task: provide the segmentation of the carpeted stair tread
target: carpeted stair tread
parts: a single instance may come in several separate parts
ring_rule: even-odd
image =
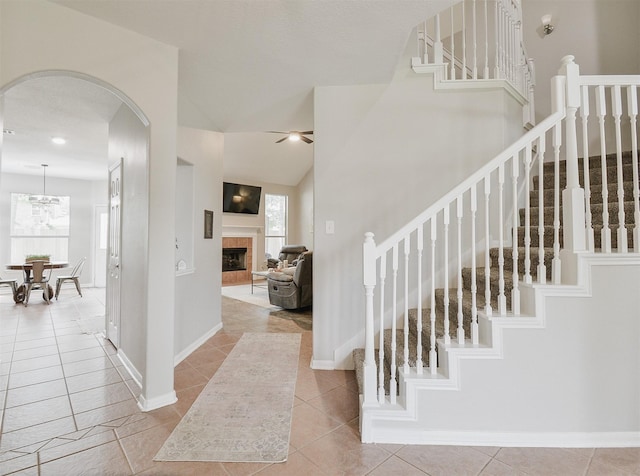
[[[603,203],[603,192],[601,183],[590,185],[590,204]],[[607,183],[608,199],[609,202],[617,202],[618,198],[618,183]],[[625,181],[623,184],[623,196],[625,201],[633,201],[633,182],[629,181]],[[554,205],[555,189],[543,189],[543,196],[545,207]],[[537,188],[535,190],[531,190],[530,197],[530,207],[539,207],[539,192]],[[562,190],[560,190],[560,195],[561,197]]]
[[[532,276],[537,277],[537,268],[539,261],[539,247],[530,246],[531,272]],[[512,248],[506,246],[503,250],[504,262],[505,270],[513,271],[513,267]],[[544,260],[547,271],[547,278],[551,278],[551,274],[550,268],[553,257],[553,247],[544,248]],[[525,252],[526,250],[524,246],[518,246],[518,268],[519,274],[522,278],[524,271]],[[491,248],[490,250],[491,268],[498,268],[499,248]],[[484,268],[482,268],[482,272],[484,272]]]
[[[551,225],[544,225],[544,247],[553,249],[554,229]],[[601,249],[601,231],[604,225],[593,225],[594,233],[594,245],[595,249]],[[537,250],[539,245],[538,227],[531,227],[531,248]],[[612,236],[612,244],[613,248],[617,248],[617,233],[618,225],[610,225],[610,228]],[[633,247],[633,228],[631,225],[627,225],[627,238],[629,247]],[[520,247],[524,245],[524,227],[520,227],[518,230],[518,239]],[[563,244],[563,231],[561,226],[559,232],[559,239],[561,248]]]
[[[602,163],[600,155],[593,155],[589,157],[589,169],[601,168]],[[607,167],[617,166],[617,152],[606,154],[606,163]],[[547,160],[543,165],[543,173],[553,173],[555,166],[555,162],[549,159],[550,156],[547,156]],[[632,164],[633,155],[633,151],[630,150],[622,152],[621,156],[623,164]],[[566,161],[562,159],[559,163],[561,171],[564,171],[566,167]],[[583,170],[583,164],[584,160],[582,157],[578,159],[579,168]],[[637,157],[640,165],[640,151],[637,151]]]
[[[357,385],[359,390],[359,394],[363,394],[363,364],[365,360],[365,348],[357,348],[352,351],[352,356],[354,364],[355,374]]]
[[[601,183],[602,181],[602,168],[594,168],[589,171],[590,184]],[[611,166],[606,168],[607,183],[618,183],[617,170],[617,166]],[[633,167],[631,163],[627,163],[622,166],[623,174],[623,182],[629,181],[633,181]],[[555,186],[555,179],[554,174],[550,173],[543,175],[543,189],[553,189]],[[565,173],[561,172],[559,176],[559,182],[562,190],[565,186],[567,181]],[[537,190],[539,181],[539,176],[537,175],[533,177],[533,188]],[[579,177],[580,183],[583,183],[583,170],[579,168]]]
[[[597,225],[603,224],[603,217],[604,205],[601,203],[591,203],[592,224]],[[619,206],[618,202],[609,201],[608,209],[609,217],[609,224],[619,224],[619,215],[618,217]],[[624,202],[625,223],[631,223],[633,218],[634,210],[634,201]],[[553,206],[545,207],[543,209],[543,218],[545,224],[553,224],[555,209]],[[536,227],[539,223],[539,207],[531,207],[530,223],[531,227]],[[525,221],[525,212],[523,208],[519,211],[520,219],[520,225],[524,227]],[[560,214],[560,223],[562,223],[562,214]]]
[[[451,288],[449,291],[449,307],[450,337],[453,339],[457,337],[458,315],[458,303],[457,288]],[[463,326],[465,333],[465,339],[471,335],[470,333],[472,310],[472,295],[471,290],[463,289],[462,300]],[[439,312],[442,317],[444,309],[444,289],[436,289],[436,306]],[[483,310],[485,306],[484,290],[476,292],[476,306],[479,311]],[[497,308],[497,293],[494,297],[492,293],[492,308]],[[510,298],[508,295],[508,307]]]

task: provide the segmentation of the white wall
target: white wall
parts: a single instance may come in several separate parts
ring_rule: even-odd
[[[149,233],[147,278],[150,289],[163,290],[138,297],[146,302],[146,359],[147,365],[143,383],[142,408],[149,409],[173,401],[173,352],[167,352],[173,345],[175,222],[165,217],[174,217],[177,104],[178,49],[55,4],[41,0],[26,1],[0,1],[0,87],[5,88],[12,82],[32,73],[50,70],[66,70],[88,75],[104,82],[117,90],[123,99],[129,98],[144,114],[151,124],[149,147],[149,202],[153,204],[149,211]]]
[[[395,78],[390,85],[319,87],[315,90],[314,241],[314,365],[320,367],[349,364],[335,361],[334,351],[342,346],[360,346],[363,342],[349,342],[364,328],[364,292],[362,282],[362,245],[365,232],[374,232],[379,243],[489,160],[521,134],[521,109],[510,96],[500,90],[480,91],[433,91],[431,75],[418,76],[411,71],[407,55],[400,64]],[[325,228],[327,220],[335,223],[335,234],[326,234]]]
[[[538,122],[550,114],[550,78],[557,74],[563,56],[570,54],[574,56],[582,74],[640,74],[640,56],[637,49],[640,44],[640,3],[636,0],[523,0],[523,26],[524,42],[529,56],[535,60],[536,76],[536,117]],[[541,16],[548,13],[552,14],[555,30],[551,35],[543,36],[541,26]]]
[[[120,195],[121,220],[120,271],[120,305],[119,352],[123,352],[140,375],[144,375],[148,364],[146,358],[147,301],[140,296],[146,296],[149,290],[147,275],[148,237],[149,233],[148,216],[149,203],[148,162],[147,154],[148,130],[128,106],[123,104],[112,119],[109,125],[108,154],[110,165],[122,163],[122,185]]]
[[[313,167],[304,177],[298,185],[298,215],[295,224],[297,230],[298,242],[306,245],[309,250],[313,250],[314,235],[313,224],[314,202],[314,188]]]
[[[72,267],[82,256],[87,258],[80,281],[82,286],[92,285],[95,240],[94,231],[94,205],[105,204],[107,195],[107,181],[101,182],[67,179],[48,176],[47,181],[47,193],[53,195],[70,196],[70,216],[69,263]],[[3,174],[0,190],[0,263],[8,263],[10,259],[10,193],[42,193],[42,180],[40,176],[30,175]],[[66,270],[53,270],[51,280],[55,282],[55,276],[70,271]],[[12,272],[17,279],[21,279],[20,272]],[[3,270],[2,275],[8,275],[12,273]]]
[[[193,244],[195,266],[193,272],[175,277],[176,284],[174,354],[178,356],[184,356],[185,351],[192,351],[195,343],[199,343],[202,337],[211,335],[221,326],[221,242],[222,220],[222,159],[224,143],[224,134],[181,127],[178,130],[178,157],[192,164],[194,169],[192,222],[194,223]],[[205,209],[214,211],[213,239],[203,239],[203,217]]]
[[[256,254],[253,265],[254,269],[261,269],[262,264],[265,259],[264,233],[265,219],[265,194],[271,194],[284,195],[288,196],[289,218],[288,243],[293,244],[298,244],[302,238],[299,234],[299,229],[296,222],[299,215],[299,210],[298,189],[295,187],[277,184],[261,182],[256,180],[250,181],[233,177],[224,176],[224,182],[240,183],[262,187],[261,199],[260,204],[259,213],[255,215],[234,213],[222,213],[223,235],[228,236],[233,235],[233,232],[225,231],[225,227],[231,230],[237,230],[242,228],[246,228],[248,233],[253,233],[258,229],[260,229],[257,239]],[[220,199],[222,199],[222,192],[220,191]],[[220,183],[220,190],[222,189],[222,183]]]
[[[546,327],[534,330],[508,329],[504,331],[504,360],[462,360],[461,365],[461,391],[425,391],[420,399],[419,420],[413,427],[425,432],[464,432],[478,444],[493,444],[491,437],[511,438],[519,447],[526,443],[515,439],[522,437],[543,446],[581,443],[589,447],[598,446],[596,438],[624,441],[625,435],[637,444],[637,435],[640,430],[640,345],[640,298],[637,292],[637,284],[640,280],[640,265],[601,265],[592,267],[592,283],[585,288],[593,290],[591,297],[547,297],[545,307]],[[457,408],[455,412],[443,412],[441,408]],[[484,433],[487,441],[478,437]]]

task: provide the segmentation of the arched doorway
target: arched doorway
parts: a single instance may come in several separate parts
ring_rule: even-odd
[[[122,206],[122,233],[138,239],[120,240],[108,233],[107,247],[114,248],[118,242],[126,241],[127,253],[123,253],[127,269],[120,282],[136,283],[135,292],[128,290],[122,299],[118,297],[107,302],[106,319],[122,304],[127,309],[126,316],[134,316],[131,322],[124,322],[122,327],[127,331],[127,348],[140,349],[138,355],[134,352],[122,352],[121,361],[140,385],[144,382],[146,338],[146,318],[140,296],[146,296],[145,279],[148,265],[145,251],[148,217],[148,133],[149,121],[134,103],[119,90],[91,76],[65,71],[45,71],[23,76],[0,89],[3,129],[7,129],[0,157],[0,190],[7,191],[22,187],[33,193],[41,191],[40,185],[49,184],[47,192],[71,197],[69,225],[58,259],[72,263],[87,256],[86,274],[91,277],[96,273],[95,244],[102,237],[96,236],[95,209],[109,204],[108,167],[116,161],[122,162],[123,185],[122,197],[131,199],[131,207]],[[0,249],[0,261],[7,263],[11,261],[12,238],[2,241],[8,244]],[[2,213],[5,221],[0,227],[9,237],[11,233],[10,213]],[[44,184],[40,172],[42,162],[47,164],[48,177]],[[64,145],[52,145],[50,140],[55,137],[67,139]],[[108,336],[118,345],[120,340],[117,335]],[[3,197],[0,205],[6,209],[9,205]],[[108,294],[113,294],[113,285],[107,285]]]

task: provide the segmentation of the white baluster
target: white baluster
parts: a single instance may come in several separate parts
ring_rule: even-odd
[[[621,93],[621,89],[619,85],[615,85],[611,90],[612,112],[614,118],[616,139],[617,175],[618,213],[617,248],[619,253],[626,253],[628,249],[625,211],[624,206],[624,181],[623,174],[621,124],[622,106]]]
[[[561,262],[559,254],[560,250],[560,150],[562,143],[562,137],[561,126],[558,124],[553,128],[552,141],[554,152],[554,219],[553,223],[554,231],[554,242],[553,244],[554,254],[552,262],[552,280],[554,284],[561,284]]]
[[[443,243],[444,247],[444,323],[444,336],[445,344],[449,345],[451,341],[450,332],[449,303],[449,274],[448,270],[449,262],[448,250],[449,246],[449,233],[450,215],[449,204],[447,204],[444,209],[443,213],[444,217],[443,227],[444,233]]]
[[[519,167],[519,152],[512,157],[512,198],[513,202],[512,247],[512,283],[511,302],[512,312],[515,316],[520,314],[520,302],[519,279],[519,266],[518,261],[519,257],[518,242],[518,228],[520,223],[518,205],[518,189]]]
[[[423,375],[422,344],[422,333],[423,329],[422,316],[422,308],[423,304],[422,299],[422,285],[423,281],[422,276],[422,259],[424,242],[423,233],[423,226],[419,226],[417,230],[417,255],[418,253],[417,278],[418,287],[417,294],[417,323],[416,327],[417,335],[417,345],[416,350],[417,354],[416,365],[416,370],[418,375]]]
[[[430,321],[430,342],[429,361],[430,373],[434,376],[437,372],[436,331],[435,333],[436,319],[435,281],[436,281],[435,269],[436,251],[436,232],[437,225],[435,215],[431,220],[430,224],[431,256],[431,288],[430,292],[431,296]]]
[[[487,175],[484,179],[485,214],[485,245],[486,249],[485,254],[485,313],[488,317],[492,315],[490,279],[491,260],[490,255],[490,249],[491,243],[490,238],[490,191],[491,187],[490,182],[490,175]]]
[[[462,10],[462,29],[461,33],[462,41],[462,70],[461,79],[467,79],[467,64],[466,59],[467,55],[466,48],[466,15],[465,0],[462,0],[461,4]]]
[[[398,312],[396,307],[398,302],[397,295],[398,254],[398,246],[396,243],[393,247],[393,252],[392,256],[393,260],[392,265],[393,280],[392,289],[392,306],[393,310],[392,315],[391,357],[390,373],[390,403],[395,405],[397,398],[397,381],[396,377],[397,367],[396,357],[397,341],[397,325],[396,321]]]
[[[363,406],[372,406],[376,405],[376,371],[374,341],[374,301],[373,296],[376,283],[376,259],[374,234],[369,232],[365,234],[365,240],[363,244],[363,282],[365,290],[365,359],[363,365]]]
[[[470,195],[471,225],[471,310],[472,314],[471,325],[472,345],[478,345],[479,341],[478,320],[477,316],[478,312],[477,307],[477,274],[476,251],[476,224],[477,202],[477,192],[476,185],[475,183],[471,186]]]
[[[425,65],[429,63],[428,54],[428,36],[427,21],[425,20],[423,24],[424,26],[424,34],[422,38],[423,42],[423,64],[426,64]]]
[[[459,345],[464,345],[465,335],[463,325],[464,318],[463,311],[463,300],[462,257],[462,230],[463,208],[463,204],[462,195],[456,198],[457,234],[457,297],[458,301],[457,324],[457,339]]]
[[[435,40],[433,48],[434,62],[436,64],[444,64],[443,51],[443,46],[441,37],[440,16],[438,13],[435,17]]]
[[[594,231],[592,221],[591,201],[590,178],[589,142],[588,125],[588,119],[590,112],[589,107],[589,89],[585,84],[582,88],[580,113],[581,117],[583,145],[583,179],[585,194],[585,212],[587,231],[587,247],[588,251],[593,252],[595,247]]]
[[[530,284],[532,283],[531,270],[531,223],[530,188],[530,170],[532,159],[532,148],[531,144],[528,144],[525,149],[524,167],[525,169],[525,221],[524,244],[525,249],[524,270],[524,279],[525,283]],[[517,244],[517,234],[515,240]]]
[[[498,311],[499,315],[505,315],[507,311],[505,290],[504,271],[504,227],[505,223],[504,210],[504,199],[503,195],[504,183],[504,163],[501,163],[498,168],[498,204],[499,248],[499,256],[498,260],[499,266],[499,279],[498,302]]]
[[[497,0],[494,4],[494,16],[495,44],[494,72],[494,79],[500,79],[500,32],[499,23],[498,4]]]
[[[600,129],[601,160],[602,186],[603,218],[603,225],[601,233],[601,251],[605,253],[611,253],[611,231],[609,225],[608,200],[608,187],[607,166],[606,149],[605,126],[605,118],[607,111],[606,107],[605,92],[604,86],[598,86],[596,93],[596,108]]]
[[[451,17],[450,15],[451,23],[450,49],[451,58],[450,73],[450,78],[448,79],[454,80],[456,79],[455,64],[455,56],[454,25],[454,8],[452,5],[451,10]]]
[[[539,199],[538,206],[539,212],[538,235],[539,242],[538,251],[539,261],[537,269],[538,282],[542,284],[546,283],[546,273],[544,238],[545,234],[544,221],[544,159],[546,147],[546,136],[543,134],[538,140],[538,172],[539,176],[538,185],[538,191]]]
[[[638,106],[636,85],[632,85],[627,88],[627,108],[630,119],[630,124],[632,147],[632,155],[633,187],[634,209],[634,224],[633,235],[634,251],[640,254],[640,184],[638,166],[638,148],[637,125]]]
[[[404,240],[404,292],[404,319],[403,321],[404,325],[403,330],[404,338],[403,357],[404,361],[403,366],[403,371],[405,374],[409,372],[409,275],[410,241],[410,237],[408,234]]]
[[[378,389],[378,400],[380,404],[385,403],[385,389],[384,385],[385,381],[385,371],[384,358],[385,354],[384,349],[385,319],[385,285],[387,264],[386,253],[381,256],[380,263],[380,320],[379,343],[379,366]]]
[[[483,79],[489,79],[489,41],[488,18],[488,0],[484,0],[484,23],[485,45],[485,55],[484,64]]]
[[[472,0],[472,26],[473,48],[473,54],[472,77],[474,80],[478,79],[477,54],[477,29],[476,6],[476,0]]]

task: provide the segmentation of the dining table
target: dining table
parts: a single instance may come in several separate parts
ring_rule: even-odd
[[[32,262],[27,262],[23,263],[11,263],[6,265],[6,269],[11,270],[23,270],[23,283],[18,286],[13,297],[15,303],[20,303],[24,301],[26,288],[25,283],[30,279],[32,267]],[[44,269],[58,269],[68,267],[68,262],[59,261],[44,262]],[[49,284],[49,296],[53,296],[53,289]]]

